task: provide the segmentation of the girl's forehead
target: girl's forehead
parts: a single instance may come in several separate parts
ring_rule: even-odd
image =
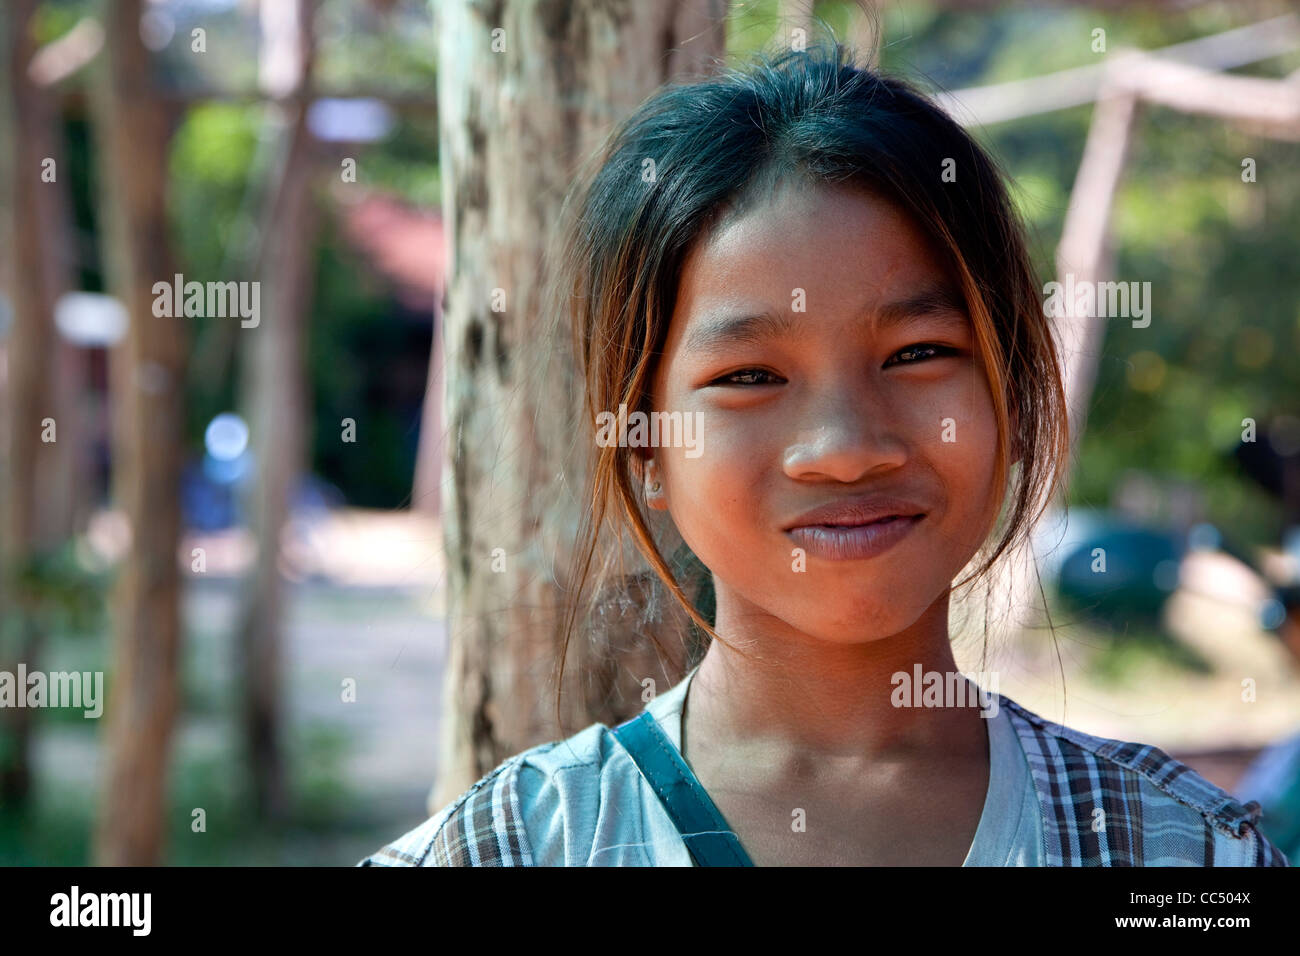
[[[935,279],[935,274],[946,272],[936,247],[919,226],[896,202],[859,188],[827,185],[785,188],[770,199],[728,212],[690,252],[679,275],[679,297],[690,298],[747,292],[794,294],[793,289],[844,285],[887,286]]]

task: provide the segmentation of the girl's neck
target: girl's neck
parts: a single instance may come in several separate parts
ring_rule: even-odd
[[[965,756],[984,750],[988,737],[970,683],[958,674],[947,631],[948,595],[943,595],[904,633],[857,644],[836,644],[810,638],[773,619],[738,621],[719,601],[716,631],[729,643],[740,645],[749,658],[714,640],[688,687],[687,703],[692,731],[707,737],[710,748],[725,747],[796,769],[809,760],[837,759],[864,764],[939,755]],[[940,681],[936,704],[935,673]]]

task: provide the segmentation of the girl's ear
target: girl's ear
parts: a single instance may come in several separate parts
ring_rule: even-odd
[[[633,449],[631,460],[632,472],[641,486],[644,499],[649,507],[659,510],[666,510],[667,506],[662,487],[662,480],[652,452],[649,448],[638,447]]]

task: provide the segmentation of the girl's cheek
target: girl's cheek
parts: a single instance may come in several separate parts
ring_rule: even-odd
[[[703,454],[696,458],[688,458],[675,448],[674,472],[674,489],[686,500],[678,502],[691,512],[690,520],[707,523],[710,527],[728,524],[722,532],[727,538],[735,537],[738,531],[728,523],[746,515],[751,521],[760,501],[764,463],[772,459],[773,451],[760,449],[734,437],[706,433]]]
[[[981,375],[973,373],[952,380],[946,387],[935,390],[925,403],[927,419],[932,431],[939,435],[941,441],[966,455],[977,455],[984,448],[991,454],[996,441],[996,426],[991,397]]]

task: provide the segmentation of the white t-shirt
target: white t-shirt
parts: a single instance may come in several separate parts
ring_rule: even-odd
[[[522,754],[516,792],[536,866],[692,866],[694,861],[659,799],[607,726],[595,724],[567,739],[538,746]],[[1041,812],[1027,760],[1004,706],[987,720],[990,748],[989,784],[983,811],[964,866],[1042,866],[1044,859]],[[694,668],[676,686],[655,698],[646,707],[680,753],[682,712]]]

